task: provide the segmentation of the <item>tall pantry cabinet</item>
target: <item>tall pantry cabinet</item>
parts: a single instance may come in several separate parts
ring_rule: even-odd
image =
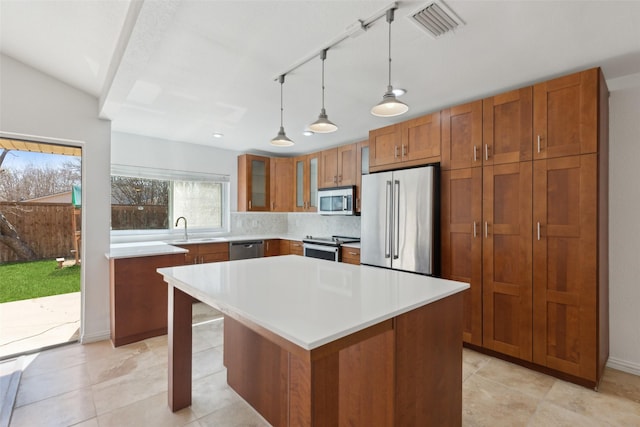
[[[595,386],[600,379],[608,354],[608,215],[608,92],[600,69],[592,69],[442,111],[442,268],[444,277],[471,282],[471,287],[465,297],[464,330],[463,340],[468,343],[547,368],[585,385]]]

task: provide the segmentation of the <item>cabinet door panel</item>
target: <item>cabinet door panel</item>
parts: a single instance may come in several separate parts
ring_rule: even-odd
[[[534,362],[555,369],[590,380],[596,381],[597,295],[597,154],[590,154],[534,162],[534,253]]]
[[[305,156],[303,156],[294,158],[294,211],[304,211],[306,206],[305,191],[305,177],[307,173],[308,166],[307,165]]]
[[[370,151],[370,167],[391,164],[400,161],[399,151],[400,139],[396,125],[383,128],[370,131],[369,135]]]
[[[293,196],[294,192],[293,181],[293,158],[271,158],[270,187],[271,211],[276,212],[289,212],[293,210]]]
[[[531,233],[532,213],[532,162],[521,162],[503,165],[489,166],[483,167],[483,231],[484,235],[483,252],[483,345],[487,348],[525,360],[532,361],[532,237]]]
[[[483,101],[483,150],[482,154],[484,165],[501,164],[532,160],[532,86],[494,96]]]
[[[441,153],[441,142],[440,113],[436,112],[425,116],[410,120],[403,125],[402,130],[402,143],[401,152],[403,161],[412,160],[416,160],[433,158],[434,161],[439,161]]]
[[[463,319],[463,341],[477,345],[482,345],[482,239],[480,234],[482,209],[482,168],[469,168],[453,171],[442,171],[441,188],[442,203],[441,207],[442,245],[441,249],[442,265],[442,277],[470,283],[470,289],[465,292],[463,299],[464,312]]]
[[[535,142],[534,159],[551,158],[597,152],[598,88],[599,69],[592,69],[534,85],[534,134]]]
[[[442,130],[442,168],[451,170],[472,167],[478,167],[482,165],[482,102],[481,100],[450,108],[441,112]]]
[[[319,186],[322,188],[338,186],[338,153],[336,148],[331,149],[320,152],[321,160],[321,165],[319,173]]]
[[[337,180],[339,186],[357,185],[357,157],[358,144],[349,144],[344,146],[341,146],[336,149],[337,153],[337,174],[338,172]]]

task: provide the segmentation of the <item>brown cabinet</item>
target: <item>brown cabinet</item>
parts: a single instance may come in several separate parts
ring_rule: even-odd
[[[320,157],[319,188],[325,188],[330,187],[356,185],[357,181],[357,144],[347,144],[349,145],[340,146],[336,148],[325,150],[320,153]]]
[[[441,135],[440,112],[436,112],[427,115],[383,128],[370,131],[369,135],[370,157],[369,165],[372,171],[377,171],[438,162],[441,160]]]
[[[265,257],[276,256],[281,255],[281,240],[279,239],[269,239],[264,241],[265,246],[264,251],[264,255]]]
[[[483,262],[482,270],[483,274],[482,286],[483,296],[483,347],[527,361],[532,361],[532,237],[531,233],[532,215],[532,162],[519,162],[483,167],[483,222],[482,226],[483,242],[482,254]]]
[[[270,158],[270,178],[269,182],[270,188],[270,211],[275,212],[289,212],[293,210],[293,158]]]
[[[534,273],[534,362],[591,381],[598,381],[598,320],[598,307],[599,297],[598,268],[605,267],[598,264],[598,181],[597,154],[543,160],[534,162]]]
[[[289,241],[289,254],[294,255],[298,255],[302,256],[303,254],[303,241],[291,240]]]
[[[185,254],[172,254],[152,256],[114,259],[110,259],[110,335],[112,343],[116,347],[167,333],[168,294],[166,284],[155,269],[159,268],[176,266],[185,264]]]
[[[531,160],[533,151],[532,142],[532,87],[526,87],[488,98],[483,101],[483,140],[481,156],[484,165],[504,164]]]
[[[599,69],[595,68],[589,70],[573,74],[538,84],[534,86],[534,134],[535,142],[534,159],[550,158],[591,153],[595,153],[598,149],[599,127],[599,84],[601,73]]]
[[[360,265],[360,248],[347,247],[343,246],[341,248],[341,258],[342,262],[351,264]]]
[[[308,155],[300,156],[294,158],[294,203],[293,210],[299,212],[313,212],[317,211],[318,175],[320,158],[319,153],[313,153]]]
[[[185,255],[186,259],[185,264],[199,264],[212,262],[229,261],[229,244],[225,242],[220,243],[210,243],[196,244],[178,245],[190,251]]]
[[[461,169],[465,168],[482,166],[483,110],[483,102],[480,100],[446,109],[441,112],[442,138],[442,160],[441,167],[445,170]]]
[[[270,175],[270,158],[248,154],[238,156],[238,211],[269,211],[270,205],[270,185],[269,181]]]
[[[482,229],[482,168],[467,168],[450,171],[442,170],[441,177],[441,251],[442,273],[443,278],[465,282],[470,284],[470,289],[464,292],[463,301],[463,340],[474,345],[482,346]]]

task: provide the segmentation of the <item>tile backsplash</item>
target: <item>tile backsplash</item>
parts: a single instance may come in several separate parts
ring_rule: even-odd
[[[326,216],[315,213],[266,213],[244,212],[232,212],[230,218],[232,234],[248,235],[259,234],[282,234],[303,237],[307,235],[320,236],[326,236],[337,235],[355,237],[360,237],[360,216]]]

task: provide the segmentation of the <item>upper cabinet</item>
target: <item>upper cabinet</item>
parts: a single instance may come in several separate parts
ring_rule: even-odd
[[[441,158],[441,138],[440,111],[386,127],[370,131],[369,135],[370,165],[371,171],[377,171],[402,167],[439,162]]]
[[[592,153],[597,152],[599,135],[598,128],[599,113],[598,106],[599,92],[598,87],[599,69],[595,68],[534,85],[534,110],[533,114],[534,154],[534,160]]]
[[[294,173],[293,177],[294,189],[294,203],[293,210],[299,212],[313,212],[317,211],[318,186],[318,177],[320,158],[320,152],[302,156],[293,158],[294,166]]]
[[[442,131],[442,160],[441,167],[446,170],[452,170],[465,168],[482,166],[482,142],[483,102],[480,100],[453,107],[441,111]]]
[[[270,201],[271,199],[270,211],[275,212],[289,212],[293,210],[293,174],[294,162],[293,158],[270,158]]]
[[[515,90],[488,98],[483,101],[483,143],[481,153],[483,165],[497,165],[531,160],[533,151],[532,142],[532,87],[526,87],[521,89]]]
[[[320,162],[319,185],[322,188],[341,186],[356,185],[357,183],[356,159],[357,155],[357,144],[349,144],[335,148],[326,150],[320,153],[321,158]]]
[[[270,158],[248,154],[238,156],[238,211],[269,211],[270,207]]]

